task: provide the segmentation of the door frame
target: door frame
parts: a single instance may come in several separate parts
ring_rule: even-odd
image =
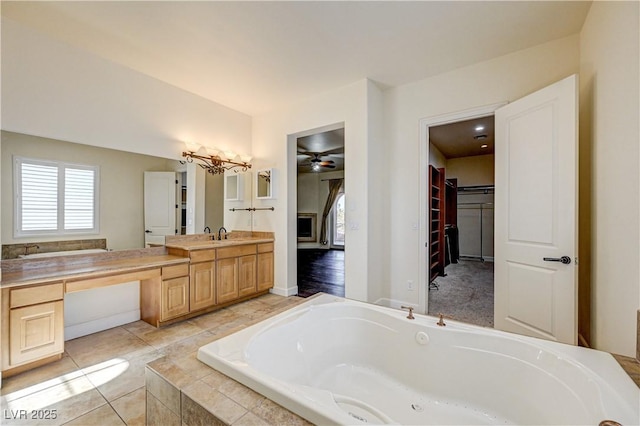
[[[428,247],[428,235],[429,227],[427,221],[427,208],[429,201],[427,196],[429,156],[429,128],[435,126],[484,117],[495,114],[495,111],[509,102],[505,101],[455,112],[422,118],[419,122],[419,157],[420,161],[419,170],[419,229],[422,230],[419,234],[418,244],[419,274],[419,297],[418,312],[428,314],[428,281],[427,260],[429,256]],[[498,186],[498,182],[494,183]]]

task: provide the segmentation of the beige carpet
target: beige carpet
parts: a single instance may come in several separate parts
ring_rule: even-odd
[[[429,290],[428,309],[428,314],[435,316],[441,313],[447,318],[487,327],[493,327],[494,290],[493,281],[493,262],[482,262],[474,260],[461,260],[456,264],[450,264],[445,269],[447,277],[438,277],[435,281],[440,288]]]

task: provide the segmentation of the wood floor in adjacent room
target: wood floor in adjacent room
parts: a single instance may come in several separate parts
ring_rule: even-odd
[[[308,297],[319,292],[322,292],[338,296],[344,297],[345,293],[344,250],[308,249],[299,249],[297,253],[298,257],[297,264],[298,296],[303,297]]]

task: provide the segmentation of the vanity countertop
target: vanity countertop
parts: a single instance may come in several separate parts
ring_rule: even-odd
[[[189,251],[208,249],[251,244],[269,243],[274,242],[274,238],[256,237],[249,237],[245,238],[233,238],[224,240],[196,240],[164,244],[168,248],[174,248]]]
[[[110,252],[103,254],[66,256],[57,258],[46,258],[30,261],[12,260],[2,261],[2,278],[0,282],[0,288],[4,288],[69,280],[96,278],[102,276],[141,271],[189,262],[189,258],[175,255],[166,254],[163,247],[161,250],[155,249],[127,250],[120,252]]]

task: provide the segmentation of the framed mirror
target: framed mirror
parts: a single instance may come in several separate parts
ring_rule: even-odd
[[[226,201],[238,201],[243,200],[244,190],[243,181],[244,175],[238,174],[232,173],[234,174],[225,174],[224,191],[224,196]]]
[[[256,171],[256,180],[255,184],[256,188],[256,199],[274,199],[275,197],[274,191],[275,185],[274,186],[275,178],[275,169],[271,168],[269,169],[264,169]]]

